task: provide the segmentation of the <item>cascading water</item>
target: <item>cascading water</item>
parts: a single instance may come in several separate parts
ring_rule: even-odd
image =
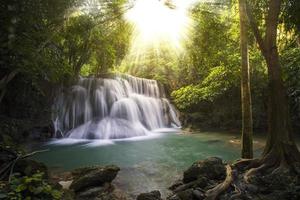
[[[130,75],[118,75],[111,79],[103,78],[81,78],[77,84],[73,86],[67,91],[60,94],[57,99],[54,106],[54,114],[55,118],[54,123],[56,137],[64,137],[80,139],[112,139],[125,138],[146,135],[151,131],[162,128],[180,127],[180,123],[178,119],[174,108],[165,97],[164,93],[159,87],[157,81],[134,77]]]

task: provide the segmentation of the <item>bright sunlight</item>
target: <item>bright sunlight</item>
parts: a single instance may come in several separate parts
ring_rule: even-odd
[[[134,51],[131,53],[138,53],[140,54],[150,49],[154,49],[158,51],[161,45],[167,45],[169,49],[176,50],[178,53],[182,48],[181,42],[187,37],[191,21],[187,13],[187,9],[192,2],[193,1],[176,1],[144,0],[137,0],[132,8],[126,14],[126,19],[134,24],[134,33],[131,50]]]

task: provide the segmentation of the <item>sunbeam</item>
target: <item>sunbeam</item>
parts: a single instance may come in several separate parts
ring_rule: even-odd
[[[154,52],[158,55],[162,53],[161,49],[163,49],[178,54],[183,51],[183,47],[182,42],[188,38],[188,34],[192,24],[192,21],[188,14],[188,9],[194,1],[175,1],[143,0],[137,0],[134,4],[133,8],[128,11],[125,15],[125,17],[133,26],[133,34],[131,44],[130,52],[128,56],[131,62],[138,63],[138,61],[144,57],[149,51]]]

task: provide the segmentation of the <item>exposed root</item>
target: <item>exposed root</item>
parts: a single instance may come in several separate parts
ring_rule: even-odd
[[[300,158],[298,150],[293,148],[293,146],[286,145],[281,148],[277,146],[269,149],[268,153],[264,153],[262,157],[258,159],[242,159],[237,161],[231,165],[226,165],[226,173],[227,175],[224,181],[213,188],[209,190],[207,190],[205,194],[206,196],[205,200],[213,200],[217,199],[219,195],[227,192],[231,199],[247,197],[247,198],[251,198],[252,195],[259,197],[259,195],[255,192],[259,190],[257,188],[253,188],[250,183],[251,179],[255,182],[257,181],[255,177],[259,178],[266,175],[274,175],[276,178],[276,175],[289,174],[288,176],[300,175]],[[266,180],[269,181],[272,176],[266,176]]]
[[[259,159],[241,159],[239,160],[234,163],[233,162],[233,167],[234,167],[240,170],[246,170],[250,168],[256,167],[258,166],[260,162],[259,163]]]
[[[247,171],[244,175],[244,179],[246,183],[247,183],[251,182],[249,181],[252,176],[254,176],[259,173],[270,166],[267,166],[269,165],[263,164],[262,165],[256,168],[253,168]]]
[[[236,185],[238,184],[232,184],[235,189],[234,192],[235,194],[231,196],[232,199],[240,197],[242,193],[241,189]]]
[[[207,191],[206,192],[206,196],[205,200],[215,200],[218,196],[229,188],[234,179],[234,176],[233,171],[230,165],[226,165],[226,179],[221,183],[215,187]]]

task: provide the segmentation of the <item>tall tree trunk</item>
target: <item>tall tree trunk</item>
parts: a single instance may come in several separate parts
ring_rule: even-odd
[[[293,167],[295,162],[300,162],[300,154],[298,149],[292,136],[289,120],[289,116],[286,92],[282,78],[277,45],[277,32],[278,20],[280,12],[281,2],[280,0],[270,0],[268,12],[266,20],[266,31],[265,38],[263,39],[256,24],[249,5],[247,5],[247,13],[251,26],[261,51],[266,61],[268,70],[269,94],[268,129],[268,133],[267,142],[263,154],[262,162],[268,163],[269,166],[275,166],[280,168],[285,167]]]
[[[269,0],[269,4],[268,15],[266,21],[266,32],[264,40],[261,35],[250,10],[250,7],[246,4],[247,15],[252,29],[260,49],[266,61],[268,69],[269,93],[269,127],[267,141],[262,157],[258,159],[244,159],[235,163],[231,166],[227,165],[226,177],[224,181],[206,192],[206,196],[205,200],[216,200],[220,194],[228,190],[229,187],[234,188],[237,194],[231,195],[232,199],[242,197],[242,193],[245,186],[240,187],[242,182],[248,183],[250,179],[249,178],[255,175],[266,175],[266,173],[277,174],[283,171],[285,172],[289,170],[293,176],[300,173],[299,169],[300,157],[299,151],[291,135],[291,131],[289,123],[289,117],[288,112],[287,99],[281,73],[278,50],[276,45],[278,17],[280,12],[281,0]],[[243,22],[241,18],[241,38],[242,58],[247,49],[242,45],[244,44],[242,26]],[[246,170],[243,175],[243,181],[238,180],[240,176],[238,171]],[[247,4],[247,0],[239,0],[241,12],[241,2],[245,1]],[[229,192],[232,194],[232,188]],[[234,170],[231,169],[232,166]]]
[[[241,158],[253,158],[253,144],[252,111],[251,95],[250,84],[250,70],[248,52],[248,34],[246,8],[246,0],[239,0],[239,5],[240,27],[240,33],[241,63],[241,85],[242,119],[242,145]]]

